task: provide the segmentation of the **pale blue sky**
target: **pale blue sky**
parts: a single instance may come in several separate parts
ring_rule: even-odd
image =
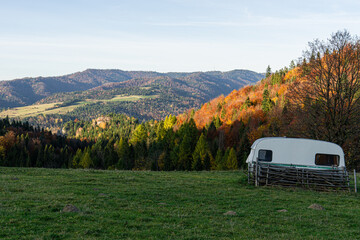
[[[354,35],[360,35],[360,1],[343,0],[339,1],[326,0],[279,1],[191,0],[117,0],[11,0],[0,0],[0,81],[23,77],[48,76],[62,75],[91,68],[132,70],[145,70],[165,72],[174,71],[197,71],[247,69],[264,72],[268,64],[275,70],[289,64],[291,60],[300,57],[308,42],[316,38],[325,39],[338,30],[347,29]]]

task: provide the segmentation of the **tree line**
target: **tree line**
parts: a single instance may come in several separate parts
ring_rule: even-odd
[[[245,158],[249,150],[249,145],[247,141],[239,153],[239,146],[225,147],[221,136],[215,126],[216,120],[206,128],[198,130],[193,119],[183,124],[178,130],[174,131],[174,127],[176,123],[176,117],[170,115],[163,120],[158,122],[154,120],[140,123],[137,119],[121,114],[112,114],[105,120],[108,122],[86,121],[68,121],[63,130],[67,132],[67,136],[56,135],[44,130],[30,126],[27,122],[23,123],[6,119],[0,120],[1,133],[0,142],[0,166],[23,167],[81,168],[112,169],[139,170],[163,170],[167,171],[176,170],[216,170],[237,169],[243,167]]]

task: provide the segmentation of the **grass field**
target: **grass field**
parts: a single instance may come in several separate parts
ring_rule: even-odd
[[[40,114],[65,114],[74,110],[74,109],[87,103],[105,102],[109,102],[136,101],[140,99],[148,98],[152,99],[158,97],[158,95],[143,96],[143,95],[118,95],[113,98],[105,100],[100,100],[88,99],[85,101],[75,103],[72,105],[64,107],[55,107],[55,105],[62,102],[55,103],[43,104],[29,105],[29,106],[13,108],[2,112],[0,112],[0,118],[4,118],[8,115],[11,119],[17,117],[22,118],[39,115]]]
[[[8,116],[11,118],[18,117],[22,118],[26,117],[35,116],[39,114],[61,113],[65,113],[69,111],[71,111],[77,107],[81,105],[79,103],[69,106],[61,108],[54,108],[57,103],[48,103],[50,104],[29,105],[29,106],[13,108],[2,112],[0,114],[0,118],[4,118],[4,117]],[[47,109],[52,109],[50,110]]]
[[[246,175],[241,172],[147,172],[51,169],[0,168],[0,239],[358,239],[360,235],[360,197],[354,193],[334,192],[318,192],[307,190],[263,187],[257,188],[246,185]],[[66,204],[74,204],[81,212],[61,212]],[[326,210],[314,210],[307,207],[314,203],[322,205]],[[223,215],[229,211],[234,211],[237,215]],[[288,212],[277,212],[285,208]]]

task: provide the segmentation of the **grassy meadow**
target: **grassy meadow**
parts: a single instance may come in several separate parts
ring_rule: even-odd
[[[0,118],[4,118],[7,116],[11,118],[23,118],[27,117],[36,116],[40,114],[65,114],[72,111],[76,108],[88,103],[107,102],[114,102],[133,101],[137,101],[141,99],[148,99],[157,98],[159,95],[142,96],[144,95],[116,95],[114,98],[102,100],[86,99],[86,101],[77,102],[65,107],[56,107],[57,104],[61,104],[62,102],[51,103],[45,104],[37,104],[21,107],[12,108],[4,111],[0,113]]]
[[[246,175],[241,171],[211,172],[185,172],[113,171],[56,169],[0,168],[0,239],[357,239],[360,235],[360,201],[359,194],[344,192],[318,192],[309,190],[266,187],[255,188],[246,184],[247,180]],[[76,206],[80,212],[63,212],[63,208],[69,204]],[[314,203],[322,205],[326,210],[314,210],[307,207]],[[234,211],[236,215],[223,215],[229,211]],[[288,211],[278,212],[284,208]]]

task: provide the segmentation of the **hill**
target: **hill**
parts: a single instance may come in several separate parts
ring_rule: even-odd
[[[288,68],[286,67],[265,78],[256,84],[251,86],[246,86],[238,90],[234,90],[226,96],[219,96],[206,103],[198,110],[190,110],[185,113],[178,116],[177,126],[179,126],[193,118],[198,129],[207,128],[214,124],[218,130],[224,132],[227,146],[232,146],[238,142],[239,128],[243,125],[247,126],[246,133],[250,143],[263,136],[281,136],[282,132],[275,125],[283,121],[282,115],[284,108],[288,104],[290,97],[288,96],[289,90],[293,88],[295,82],[301,81],[301,67],[296,67]]]
[[[102,86],[103,89],[119,87],[136,87],[145,86],[150,84],[164,86],[180,85],[180,89],[189,92],[197,94],[205,89],[205,92],[202,97],[206,101],[220,94],[226,94],[233,89],[237,89],[245,85],[254,83],[261,79],[264,75],[246,70],[236,70],[228,72],[224,72],[184,73],[164,73],[140,71],[106,70],[90,69],[84,71],[62,76],[54,77],[44,77],[17,79],[10,81],[0,81],[0,103],[2,108],[15,107],[30,105],[45,98],[57,93],[85,91]],[[125,83],[123,84],[114,84],[116,83]]]

